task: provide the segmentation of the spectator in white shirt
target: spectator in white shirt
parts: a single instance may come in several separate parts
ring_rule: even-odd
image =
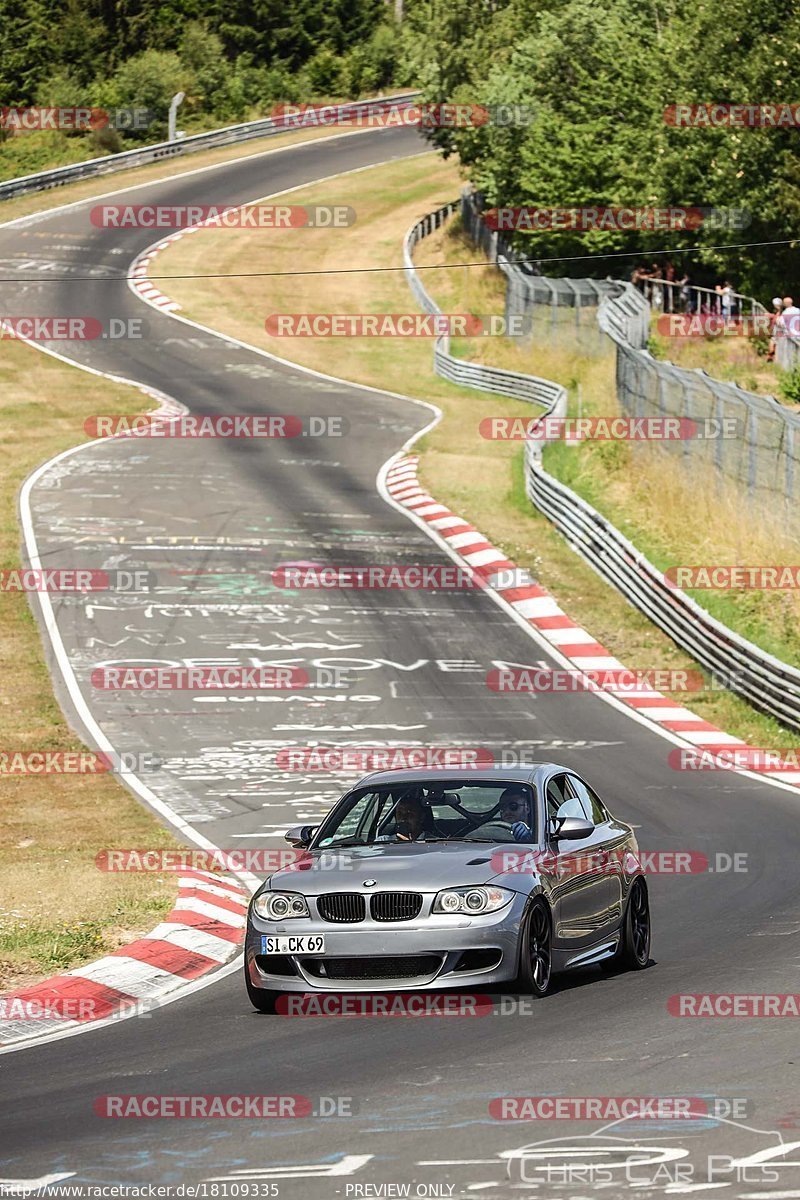
[[[796,338],[800,337],[800,310],[795,306],[791,296],[785,296],[782,302],[783,306],[782,311],[776,322],[776,336],[788,336]]]

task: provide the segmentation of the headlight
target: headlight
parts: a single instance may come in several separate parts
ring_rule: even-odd
[[[450,889],[437,894],[432,907],[432,913],[463,914],[481,914],[498,910],[507,904],[512,900],[514,893],[508,889],[495,886],[476,886]]]
[[[257,895],[253,902],[253,910],[260,918],[268,920],[278,920],[300,918],[310,916],[307,902],[301,894],[265,891]]]

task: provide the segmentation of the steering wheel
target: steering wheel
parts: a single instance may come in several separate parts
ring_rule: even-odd
[[[477,827],[476,832],[486,839],[502,841],[514,841],[511,823],[496,819],[492,819]]]
[[[465,825],[458,830],[457,836],[462,836],[467,832],[477,828],[484,822],[475,814],[469,813],[462,809],[461,815],[465,818]]]

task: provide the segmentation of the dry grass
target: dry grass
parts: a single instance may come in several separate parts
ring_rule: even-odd
[[[0,988],[30,982],[53,971],[80,964],[145,932],[170,908],[176,889],[175,878],[101,873],[93,863],[98,850],[111,846],[171,846],[175,839],[110,775],[53,775],[0,776],[0,871],[3,880],[0,907]],[[16,514],[17,493],[23,480],[39,463],[84,439],[83,420],[96,412],[135,413],[142,407],[139,393],[69,367],[24,344],[4,339],[0,344],[0,449],[6,468],[0,481],[0,568],[18,567],[20,534]],[[6,750],[76,750],[82,745],[66,724],[54,697],[37,626],[24,595],[0,591],[0,671],[7,682],[0,695],[0,747]]]
[[[158,260],[159,275],[187,275],[194,271],[287,270],[320,272],[306,277],[214,280],[177,279],[164,287],[189,317],[302,364],[356,381],[401,391],[440,404],[445,420],[417,445],[422,450],[421,474],[432,493],[471,521],[521,565],[530,568],[575,620],[589,628],[632,669],[691,668],[691,660],[576,557],[546,519],[532,509],[523,492],[521,445],[480,439],[477,425],[485,415],[530,416],[530,405],[454,387],[433,375],[431,342],[412,339],[294,339],[268,337],[263,322],[272,313],[416,311],[401,271],[340,275],[321,272],[365,267],[397,267],[401,262],[401,238],[415,219],[456,195],[459,181],[453,166],[427,157],[376,168],[337,180],[335,200],[358,208],[358,224],[333,236],[313,231],[260,235],[257,243],[244,231],[207,231],[172,244]],[[459,353],[565,382],[575,404],[579,387],[583,412],[615,412],[613,356],[575,351],[566,333],[563,339],[521,347],[500,338],[479,338],[453,345]],[[426,240],[417,251],[418,264],[438,264],[446,269],[424,272],[425,283],[444,311],[502,312],[503,278],[492,267],[468,269],[462,264],[475,261],[478,253],[464,241],[456,223]],[[791,743],[791,735],[728,692],[709,691],[691,696],[692,708],[707,719],[753,743],[780,747]],[[685,533],[685,511],[695,511],[692,491],[679,492],[677,479],[670,497],[673,526]],[[298,204],[312,198],[309,189],[300,189],[293,195]],[[643,472],[638,485],[648,487]]]
[[[780,399],[780,370],[757,351],[755,343],[746,337],[666,337],[656,331],[654,318],[652,324],[650,348],[656,357],[668,360],[681,367],[704,370],[715,379],[737,384],[749,391],[764,395],[772,395]],[[786,405],[792,409],[799,406]]]

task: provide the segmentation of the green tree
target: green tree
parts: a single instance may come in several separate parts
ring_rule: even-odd
[[[0,105],[11,106],[30,104],[34,98],[39,80],[53,67],[50,46],[51,31],[48,25],[47,13],[42,0],[4,0],[0,30]]]

